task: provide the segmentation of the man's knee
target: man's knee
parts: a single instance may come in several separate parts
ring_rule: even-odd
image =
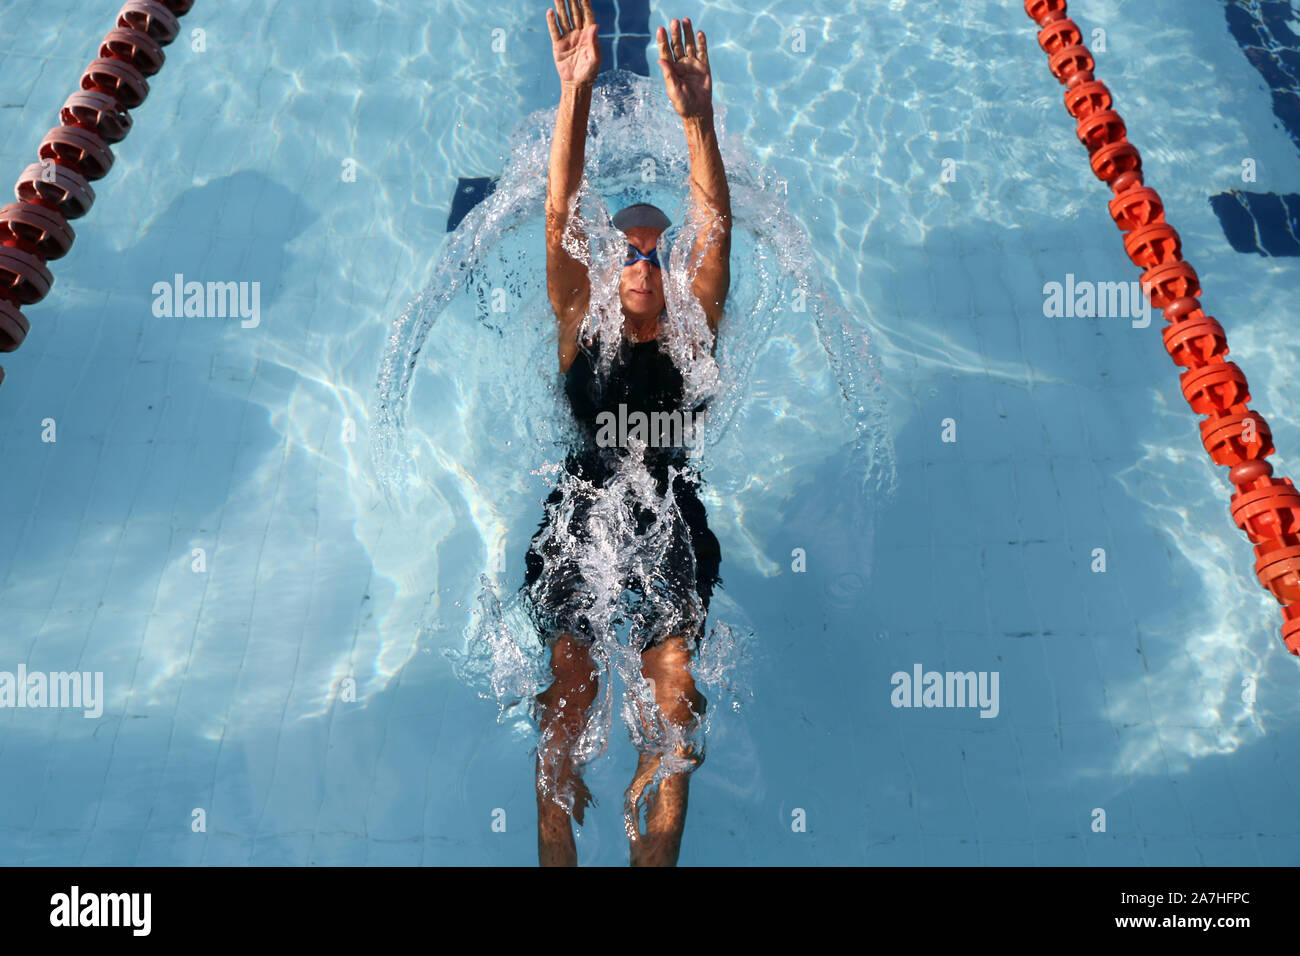
[[[588,646],[565,631],[550,641],[551,653],[550,667],[554,679],[550,686],[538,694],[534,698],[542,708],[541,716],[544,722],[558,718],[566,724],[580,723],[598,694],[598,674]]]
[[[707,706],[707,699],[688,676],[685,683],[670,685],[670,690],[666,693],[656,692],[656,699],[660,708],[669,719],[680,725],[688,724],[692,719],[703,716]]]
[[[691,655],[683,638],[673,637],[643,652],[642,674],[651,684],[657,704],[667,719],[678,724],[685,724],[695,717],[703,715],[708,701],[699,690],[689,670]]]
[[[556,684],[575,687],[585,684],[595,686],[596,668],[591,653],[589,645],[568,632],[563,632],[550,641],[551,656],[550,668]]]

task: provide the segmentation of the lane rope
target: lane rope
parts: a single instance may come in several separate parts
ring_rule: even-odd
[[[1228,480],[1236,487],[1229,506],[1232,519],[1255,546],[1254,570],[1261,584],[1282,606],[1282,637],[1290,653],[1300,655],[1300,495],[1289,478],[1276,478],[1267,457],[1275,452],[1270,428],[1261,414],[1248,408],[1249,388],[1242,369],[1225,358],[1229,350],[1224,329],[1215,318],[1206,315],[1199,300],[1202,292],[1196,272],[1183,258],[1179,234],[1165,219],[1165,207],[1158,193],[1144,184],[1141,155],[1127,138],[1127,127],[1114,105],[1110,90],[1095,77],[1095,59],[1082,41],[1082,31],[1067,14],[1067,0],[1023,0],[1026,13],[1039,26],[1038,43],[1048,58],[1049,70],[1065,88],[1065,108],[1076,121],[1076,134],[1089,153],[1092,172],[1113,190],[1109,213],[1123,235],[1125,252],[1142,273],[1141,286],[1155,308],[1161,309],[1168,324],[1162,334],[1167,352],[1180,368],[1183,395],[1194,412],[1205,417],[1200,424],[1201,442],[1215,464],[1229,466]]]
[[[158,73],[166,59],[162,49],[176,38],[180,29],[178,17],[190,11],[194,0],[128,0],[118,12],[114,26],[101,41],[96,58],[84,69],[77,89],[60,108],[59,124],[49,131],[38,146],[38,161],[25,168],[13,189],[17,200],[0,208],[0,352],[12,352],[22,344],[31,328],[20,307],[38,303],[49,293],[54,278],[45,263],[65,256],[76,238],[69,221],[86,215],[96,198],[90,183],[106,176],[115,160],[110,145],[122,141],[133,126],[129,111],[142,105],[149,92],[148,77]],[[6,372],[0,365],[0,385]]]

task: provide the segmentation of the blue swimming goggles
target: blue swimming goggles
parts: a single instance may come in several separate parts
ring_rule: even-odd
[[[628,243],[627,257],[624,263],[625,268],[633,265],[640,260],[648,260],[654,268],[662,268],[657,253],[657,248],[653,250],[648,254],[643,253],[632,244]]]

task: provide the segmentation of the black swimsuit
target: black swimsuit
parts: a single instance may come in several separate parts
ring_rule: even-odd
[[[604,383],[597,372],[599,337],[589,346],[582,345],[567,374],[564,389],[583,436],[581,444],[568,453],[564,467],[569,476],[546,500],[545,514],[526,555],[525,604],[542,639],[566,631],[589,642],[595,637],[589,616],[597,597],[584,574],[578,554],[566,553],[558,540],[561,514],[568,515],[564,536],[584,545],[592,539],[587,521],[607,482],[614,476],[627,447],[604,447],[596,441],[601,413],[641,413],[683,412],[683,378],[671,358],[661,350],[658,339],[636,344],[623,336]],[[685,446],[666,446],[645,448],[643,463],[660,498],[667,493],[670,466],[678,470],[671,482],[676,511],[666,516],[667,545],[658,559],[624,571],[619,582],[636,603],[611,616],[611,623],[630,620],[635,638],[643,648],[672,635],[700,638],[714,586],[718,584],[721,555],[717,537],[708,529],[706,511],[695,490],[702,479],[691,469]],[[628,503],[638,539],[657,527],[656,512],[633,500]],[[705,402],[689,411],[703,412]]]

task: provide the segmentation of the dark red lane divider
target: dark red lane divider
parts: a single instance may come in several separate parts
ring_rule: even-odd
[[[1076,23],[1067,16],[1067,0],[1024,0],[1025,11],[1039,25],[1038,43],[1049,58],[1049,69],[1065,87],[1065,108],[1077,122],[1076,133],[1089,152],[1092,170],[1115,193],[1108,210],[1124,237],[1125,252],[1142,273],[1144,291],[1170,324],[1163,332],[1165,347],[1176,365],[1187,369],[1180,378],[1183,394],[1194,412],[1207,417],[1200,423],[1201,441],[1214,463],[1231,468],[1227,476],[1236,489],[1229,508],[1234,521],[1255,546],[1257,578],[1283,607],[1282,638],[1291,653],[1300,655],[1300,495],[1289,478],[1272,476],[1273,468],[1266,458],[1275,451],[1267,421],[1247,406],[1251,394],[1241,368],[1224,358],[1229,351],[1224,328],[1201,308],[1199,279],[1194,269],[1183,260],[1179,235],[1165,220],[1165,209],[1158,193],[1144,185],[1140,153],[1128,140],[1126,124],[1113,108],[1111,91],[1094,77],[1095,62]]]
[[[49,131],[38,146],[38,160],[23,171],[15,187],[16,201],[0,208],[0,352],[12,352],[21,345],[31,327],[20,307],[37,303],[47,295],[54,279],[45,264],[68,253],[76,235],[68,221],[86,215],[96,198],[90,183],[105,176],[114,162],[110,144],[123,140],[133,125],[128,111],[142,104],[150,91],[146,77],[156,74],[166,60],[161,47],[170,44],[180,32],[178,17],[191,10],[194,0],[128,0],[117,13],[115,26],[103,37],[96,57],[83,72],[78,88],[60,109],[60,124]],[[4,369],[0,366],[0,384],[4,379]]]

